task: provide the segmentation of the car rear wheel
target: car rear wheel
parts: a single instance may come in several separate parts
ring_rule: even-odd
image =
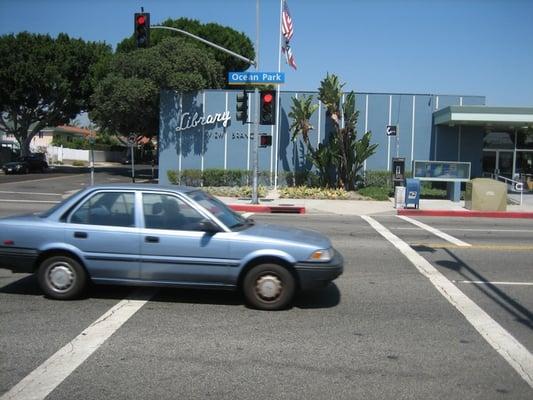
[[[294,296],[296,288],[295,280],[291,273],[285,268],[276,264],[262,264],[254,267],[246,274],[243,283],[243,292],[247,302],[252,306],[259,309],[268,310],[277,310],[286,308],[291,302]]]
[[[75,260],[66,256],[54,256],[44,260],[41,264],[38,271],[38,280],[40,286],[47,296],[56,299],[72,299],[77,297],[82,293],[86,286],[87,282],[87,274],[84,268]]]

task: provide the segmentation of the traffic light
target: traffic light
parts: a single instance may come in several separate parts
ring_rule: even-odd
[[[136,48],[147,48],[149,45],[150,23],[150,13],[135,13],[134,18],[134,32],[136,43]]]
[[[260,147],[267,147],[272,145],[272,135],[265,135],[263,134],[259,136],[260,138]]]
[[[242,121],[243,125],[244,124],[248,121],[248,95],[246,91],[242,91],[244,92],[241,94],[237,94],[237,96],[236,101],[237,99],[236,108],[236,117],[237,121]]]
[[[272,90],[265,90],[260,92],[260,114],[259,123],[262,125],[274,125],[276,121],[276,91]]]

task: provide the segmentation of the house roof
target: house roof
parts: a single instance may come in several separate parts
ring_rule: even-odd
[[[85,128],[81,128],[73,126],[63,125],[53,128],[54,132],[64,133],[68,133],[85,137],[92,136],[96,136],[96,132]]]

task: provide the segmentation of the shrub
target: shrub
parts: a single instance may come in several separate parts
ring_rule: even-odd
[[[349,193],[343,189],[336,189],[314,188],[303,186],[298,186],[296,187],[287,187],[279,189],[280,198],[291,198],[314,199],[349,199]]]
[[[235,170],[211,169],[206,169],[203,171],[196,169],[187,169],[181,171],[171,170],[167,171],[167,177],[172,184],[178,184],[197,187],[202,186],[208,186],[212,187],[219,186],[236,186],[251,185],[253,178],[253,171],[233,169]],[[258,174],[258,185],[270,185],[271,182],[270,171],[260,171]]]
[[[72,163],[73,166],[82,167],[86,166],[88,164],[84,161],[78,160],[74,160]]]
[[[382,201],[387,201],[392,194],[391,191],[388,187],[374,186],[366,186],[368,187],[361,188],[357,191],[360,195],[371,198],[375,200]]]
[[[250,198],[252,194],[252,189],[250,186],[232,187],[224,187],[218,186],[216,187],[203,187],[202,189],[207,192],[211,194],[216,196],[229,197]],[[258,186],[258,197],[265,197],[267,193],[266,187]]]
[[[364,187],[381,187],[383,188],[391,186],[391,173],[388,171],[366,171],[364,183]]]

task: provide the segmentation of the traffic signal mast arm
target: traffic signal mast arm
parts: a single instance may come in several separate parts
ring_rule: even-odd
[[[163,29],[175,31],[191,37],[204,43],[210,46],[227,53],[235,57],[247,62],[252,65],[256,65],[256,60],[251,60],[232,51],[216,44],[190,33],[183,30],[171,27],[165,26],[150,26],[150,29]]]

